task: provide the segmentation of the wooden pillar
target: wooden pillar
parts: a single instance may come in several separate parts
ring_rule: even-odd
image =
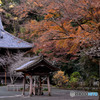
[[[50,84],[49,76],[47,76],[47,80],[48,88],[48,95],[51,96]]]
[[[24,73],[23,84],[23,88],[22,95],[25,95],[25,87],[26,79],[26,75]]]
[[[33,88],[32,83],[32,76],[30,76],[30,88],[29,95],[32,96],[32,92]]]
[[[34,83],[33,94],[36,95],[35,91],[36,83],[36,79],[34,77]]]

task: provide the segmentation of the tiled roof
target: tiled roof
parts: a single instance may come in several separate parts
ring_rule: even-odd
[[[40,60],[40,56],[36,56],[33,58],[34,59],[28,62],[16,69],[16,71],[20,71],[25,70],[31,67],[32,66],[33,66],[42,60],[41,58]]]
[[[17,49],[28,48],[32,48],[34,45],[25,41],[24,41],[21,39],[20,39],[9,33],[4,30],[2,25],[1,18],[0,19],[0,48],[8,48]]]
[[[30,71],[33,67],[34,69],[34,66],[37,66],[37,64],[41,63],[43,60],[46,64],[46,66],[44,67],[51,66],[47,68],[49,68],[53,71],[56,71],[60,69],[57,68],[45,59],[44,58],[43,56],[34,56],[32,60],[28,62],[16,69],[15,70],[15,71],[20,72],[26,71],[30,69]],[[42,63],[41,67],[43,65]]]

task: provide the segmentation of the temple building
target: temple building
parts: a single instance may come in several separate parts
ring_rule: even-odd
[[[43,90],[42,81],[42,77],[46,77],[47,81],[48,93],[49,97],[51,94],[50,83],[49,76],[51,73],[56,71],[59,70],[59,69],[55,67],[52,63],[48,62],[43,56],[43,55],[41,56],[34,56],[34,58],[30,61],[19,67],[20,68],[14,69],[18,72],[22,72],[23,76],[24,76],[23,81],[23,95],[25,95],[25,88],[26,78],[27,76],[31,78],[29,78],[30,80],[30,84],[29,93],[30,97],[32,94],[37,95],[42,95],[43,91],[41,90]],[[36,83],[36,76],[38,77],[38,78]],[[37,92],[36,90],[37,87]],[[34,85],[33,83],[34,81]]]
[[[1,19],[1,16],[0,19],[0,56],[5,55],[8,53],[6,52],[11,53],[15,53],[19,51],[24,52],[25,52],[33,48],[34,46],[34,44],[32,44],[22,40],[23,39],[18,39],[20,38],[16,37],[13,35],[4,30]],[[7,79],[9,77],[9,73],[5,72],[4,67],[3,69],[1,65],[0,68],[0,80],[6,81],[6,77]]]

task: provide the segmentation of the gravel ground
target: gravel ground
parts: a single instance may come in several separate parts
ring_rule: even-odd
[[[18,91],[7,91],[7,87],[3,86],[5,87],[0,87],[0,100],[98,100],[98,96],[77,96],[71,97],[70,94],[71,91],[78,92],[80,91],[76,90],[66,90],[54,88],[51,89],[51,97],[50,95],[49,97],[47,92],[44,92],[44,95],[40,96],[34,96],[30,97],[29,98],[28,93],[27,91],[25,96],[21,96],[22,93]],[[79,92],[83,92],[85,91],[81,91]]]

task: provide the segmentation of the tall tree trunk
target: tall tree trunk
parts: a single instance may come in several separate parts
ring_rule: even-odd
[[[11,74],[10,75],[11,84],[14,84],[14,80]]]

